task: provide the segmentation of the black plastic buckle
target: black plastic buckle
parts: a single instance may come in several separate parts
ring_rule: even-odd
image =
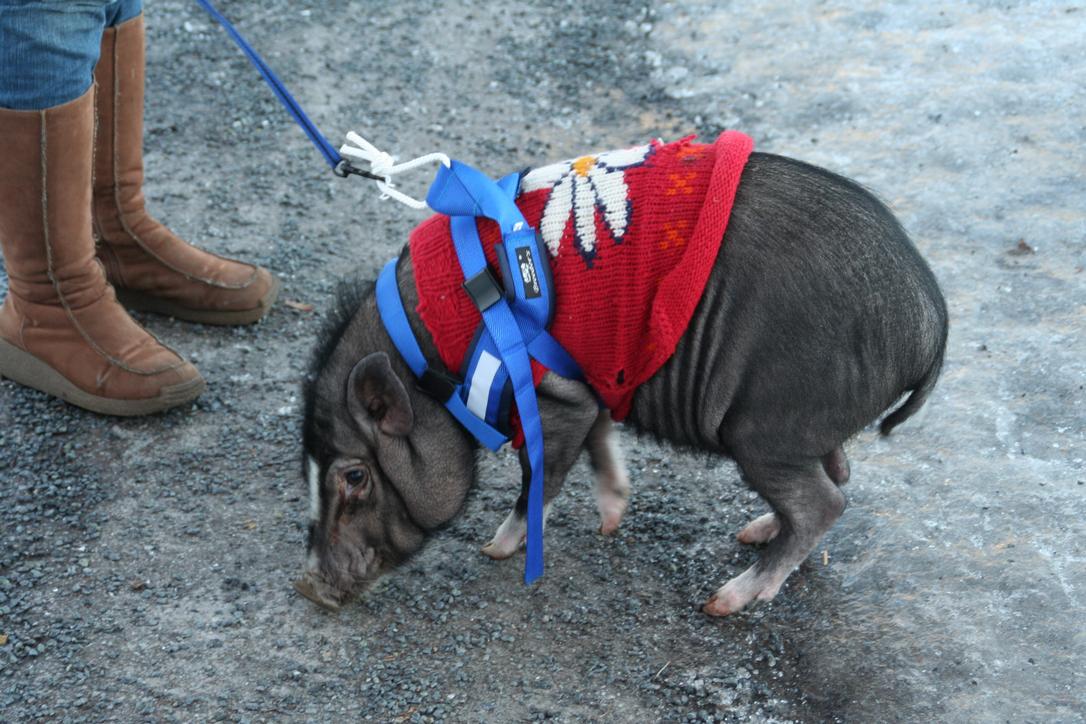
[[[494,305],[504,296],[502,289],[487,267],[463,283],[463,287],[472,299],[478,310],[482,312]]]
[[[346,178],[350,175],[357,175],[362,177],[380,181],[388,182],[385,177],[379,176],[368,171],[355,167],[349,163],[346,159],[341,159],[333,169],[333,174],[341,178]]]
[[[448,401],[454,393],[460,381],[443,371],[428,366],[417,380],[416,387],[429,396],[439,402],[444,403]]]

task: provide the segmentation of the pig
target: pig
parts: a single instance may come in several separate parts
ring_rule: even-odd
[[[934,275],[892,213],[862,186],[829,171],[778,155],[753,152],[742,174],[727,232],[694,315],[671,358],[635,392],[626,423],[640,433],[686,448],[722,455],[735,461],[744,480],[772,509],[737,533],[740,543],[762,545],[758,562],[711,594],[702,611],[723,617],[772,598],[847,507],[841,487],[850,477],[843,444],[899,402],[879,425],[884,435],[915,413],[930,395],[942,368],[948,327],[947,309]],[[304,472],[310,491],[309,553],[297,590],[320,606],[335,610],[420,550],[429,535],[457,516],[476,478],[477,443],[439,403],[422,392],[380,322],[372,282],[343,293],[315,354],[305,387]],[[610,416],[586,384],[548,372],[536,388],[545,443],[544,498],[547,511],[582,450],[587,451],[595,477],[601,534],[614,534],[626,510],[630,486]],[[514,555],[525,538],[529,474],[526,454],[521,449],[523,476],[519,499],[482,552],[498,560]],[[411,257],[406,247],[400,257],[397,281],[413,331],[429,361],[439,357],[418,313]]]

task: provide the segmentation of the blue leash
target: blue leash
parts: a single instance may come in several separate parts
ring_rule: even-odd
[[[317,128],[271,68],[236,29],[212,4],[209,0],[195,0],[212,18],[218,22],[250,60],[287,111],[307,135],[336,175],[343,177],[353,174],[384,181],[384,178],[353,166],[347,161]]]

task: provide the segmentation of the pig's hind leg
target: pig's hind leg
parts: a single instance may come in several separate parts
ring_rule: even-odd
[[[745,544],[760,544],[767,543],[777,536],[780,531],[780,520],[776,512],[770,512],[759,517],[749,523],[737,536],[738,541]],[[831,480],[839,486],[844,484],[848,481],[850,474],[850,466],[843,450],[840,446],[820,458],[823,469]]]
[[[754,565],[716,591],[702,608],[707,614],[721,616],[737,612],[751,603],[772,600],[787,577],[807,556],[846,508],[845,497],[828,474],[822,459],[814,458],[801,462],[781,464],[739,462],[745,479],[772,507],[777,529]],[[762,532],[774,526],[765,522],[767,515],[751,523],[744,533],[753,526]]]
[[[629,478],[623,462],[618,440],[612,424],[609,410],[601,409],[595,422],[588,435],[585,446],[595,475],[597,504],[600,516],[600,534],[609,535],[615,532],[619,526],[626,509],[630,491]]]
[[[580,454],[598,417],[598,406],[592,391],[583,383],[565,379],[548,372],[537,388],[538,402],[544,440],[544,524],[550,511],[552,501],[559,493],[566,476]],[[528,494],[531,477],[526,448],[521,448],[519,457],[522,471],[521,491],[513,509],[500,526],[491,540],[480,551],[495,560],[509,558],[520,548],[526,539]]]

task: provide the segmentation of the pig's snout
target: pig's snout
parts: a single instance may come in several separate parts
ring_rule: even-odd
[[[334,561],[334,558],[323,558],[311,547],[303,567],[301,576],[293,582],[294,589],[303,596],[324,609],[333,612],[338,612],[345,600],[344,590],[343,586],[338,586],[339,580],[331,575],[335,569],[329,569],[325,564],[329,561]]]
[[[364,591],[377,577],[381,568],[381,561],[374,548],[346,540],[341,537],[337,544],[320,551],[311,549],[300,578],[294,582],[294,588],[305,597],[327,610],[337,611],[346,603]]]
[[[331,612],[338,612],[341,607],[341,601],[327,585],[316,577],[310,570],[306,570],[300,578],[294,581],[293,585],[296,591],[317,605]]]

